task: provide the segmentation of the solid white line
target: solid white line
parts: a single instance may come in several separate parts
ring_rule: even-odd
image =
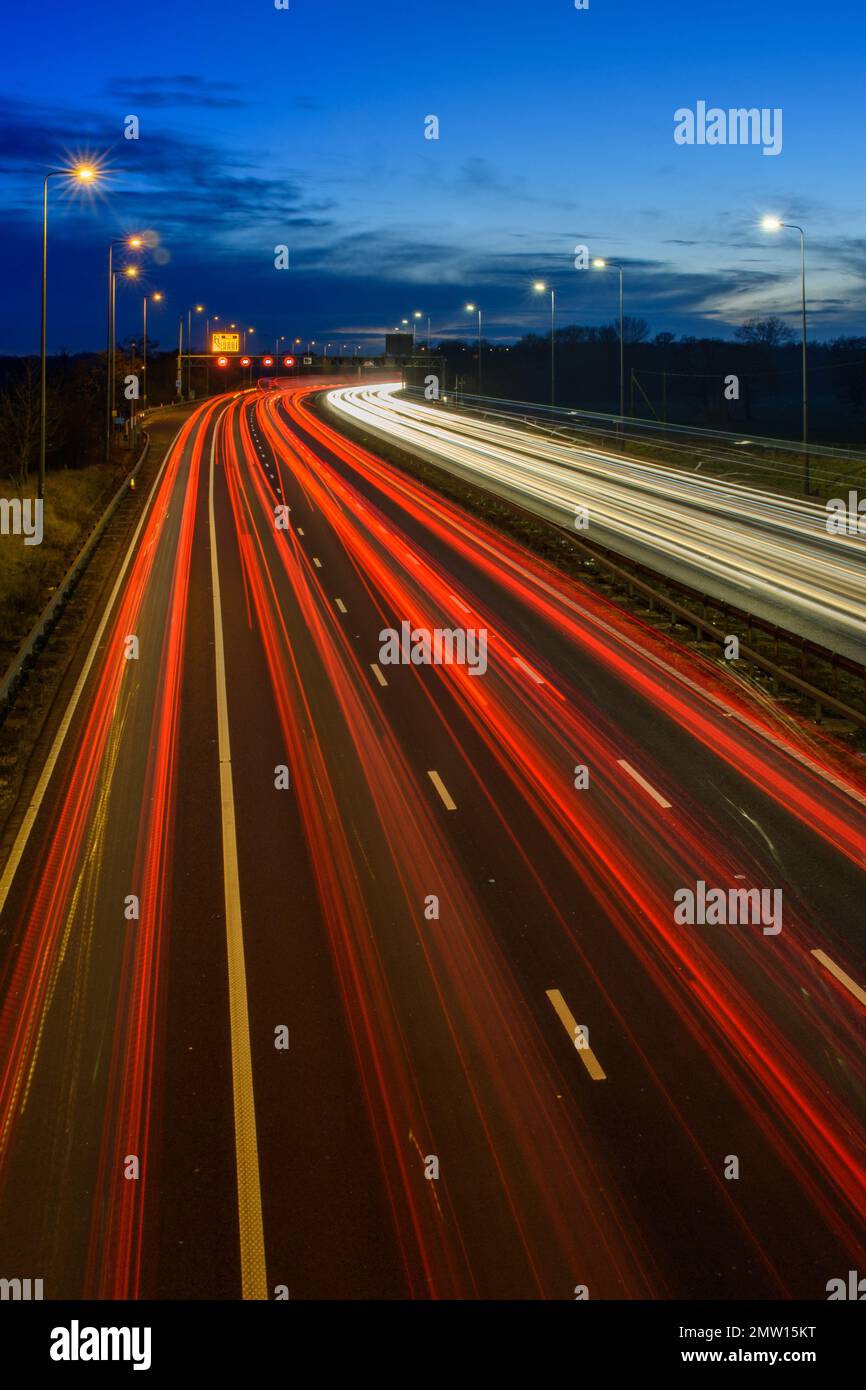
[[[341,613],[347,613],[347,609],[344,603],[340,598],[336,598],[335,602],[337,607]]]
[[[243,1299],[267,1300],[268,1294],[264,1246],[261,1191],[252,1072],[249,1019],[240,892],[221,602],[214,504],[214,460],[218,421],[214,422],[210,457],[209,490],[210,549],[215,647],[215,664],[224,886],[230,1020],[230,1032],[242,1290]]]
[[[166,452],[105,608],[100,623],[60,724],[0,878],[0,913],[2,911],[62,748],[130,562],[168,461],[186,422],[177,431]]]
[[[427,773],[448,811],[456,810],[456,805],[444,784],[439,774],[434,769]]]
[[[371,668],[381,686],[387,686],[388,683],[384,675],[376,663],[372,663]]]
[[[811,950],[812,955],[846,988],[857,998],[860,1003],[866,1007],[866,992],[844,971],[821,950]]]
[[[658,792],[625,760],[619,759],[618,764],[661,806],[666,809],[671,809],[671,804]]]

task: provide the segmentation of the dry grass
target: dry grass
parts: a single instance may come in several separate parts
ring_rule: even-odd
[[[0,673],[4,670],[56,589],[120,482],[122,473],[98,464],[81,469],[60,471],[48,474],[44,514],[44,535],[41,545],[25,545],[22,536],[0,535]],[[7,498],[35,496],[35,478],[21,491],[8,478],[0,481],[0,495]]]

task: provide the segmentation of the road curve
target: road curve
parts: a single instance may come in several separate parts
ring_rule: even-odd
[[[45,1297],[379,1298],[825,1298],[825,1283],[866,1260],[866,1067],[862,1050],[866,971],[861,922],[866,851],[865,780],[843,753],[765,709],[713,670],[323,423],[304,385],[205,402],[182,429],[161,470],[0,882],[0,1269],[45,1279]],[[781,927],[677,923],[676,894],[699,885],[782,893]],[[486,665],[388,663],[383,633],[411,629],[485,633]]]
[[[328,400],[334,412],[387,439],[560,524],[573,527],[578,507],[588,511],[587,536],[662,573],[755,614],[858,662],[866,663],[866,536],[828,534],[826,509],[818,502],[799,500],[653,463],[630,460],[610,452],[555,440],[517,425],[494,423],[398,397],[399,382],[332,390]]]

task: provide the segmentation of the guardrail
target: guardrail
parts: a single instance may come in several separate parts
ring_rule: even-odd
[[[748,638],[759,632],[774,639],[777,657],[780,642],[798,651],[804,673],[810,657],[829,670],[829,679],[835,684],[841,671],[853,677],[866,695],[866,667],[782,627],[689,586],[593,542],[586,541],[555,521],[540,516],[509,496],[507,505],[534,526],[541,520],[567,538],[576,550],[610,576],[613,583],[631,596],[638,592],[647,602],[651,611],[658,608],[669,613],[676,621],[723,648],[731,629],[721,629],[705,617],[707,606],[745,629]],[[782,685],[813,705],[815,722],[820,723],[823,711],[832,712],[862,732],[866,731],[866,712],[839,699],[837,695],[819,687],[755,649],[750,642],[739,644],[740,660],[766,673],[772,680],[775,694]],[[340,431],[358,437],[366,446],[383,452],[386,457],[419,457],[404,444],[374,436],[371,441],[363,426],[340,416]],[[658,587],[660,583],[684,599],[699,603],[705,611],[699,614]],[[454,480],[433,458],[432,462],[444,479]],[[473,484],[480,492],[485,492],[483,480]]]
[[[150,440],[146,435],[143,449],[135,465],[119,487],[82,547],[57,589],[13,659],[0,684],[0,722],[6,714],[11,699],[31,663],[51,632],[89,562],[98,543],[115,514],[120,503],[143,464],[149,450]]]
[[[418,402],[505,422],[546,428],[565,438],[580,442],[582,435],[609,438],[616,447],[626,440],[660,445],[675,452],[700,449],[705,458],[732,464],[760,464],[781,473],[793,473],[805,459],[819,466],[822,473],[830,473],[833,462],[859,466],[866,485],[866,452],[845,448],[787,440],[742,432],[734,433],[697,426],[678,425],[591,411],[474,395],[461,391],[446,391],[439,402],[427,401],[420,387],[404,385],[404,394]]]

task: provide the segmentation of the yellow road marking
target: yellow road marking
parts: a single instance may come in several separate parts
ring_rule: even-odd
[[[232,1074],[242,1287],[243,1299],[267,1300],[268,1296],[253,1083],[235,819],[222,618],[214,507],[214,462],[217,425],[215,421],[211,445],[209,484],[209,523],[215,645],[216,684],[224,888],[225,896]]]
[[[606,1079],[606,1075],[591,1047],[578,1047],[578,1026],[560,991],[555,989],[546,991],[547,996],[570,1038],[592,1079],[598,1081]]]
[[[387,686],[388,683],[384,675],[376,663],[372,663],[371,668],[381,686]]]
[[[337,598],[335,601],[338,609],[341,613],[347,613],[347,609],[345,605],[341,599]]]
[[[446,808],[450,811],[456,810],[456,805],[444,784],[439,774],[434,769],[427,772],[431,780]]]
[[[821,950],[811,950],[812,955],[846,988],[854,995],[862,1005],[866,1008],[866,992],[844,971]]]
[[[322,568],[321,562],[317,557],[313,557],[313,561],[314,565],[318,568]]]

